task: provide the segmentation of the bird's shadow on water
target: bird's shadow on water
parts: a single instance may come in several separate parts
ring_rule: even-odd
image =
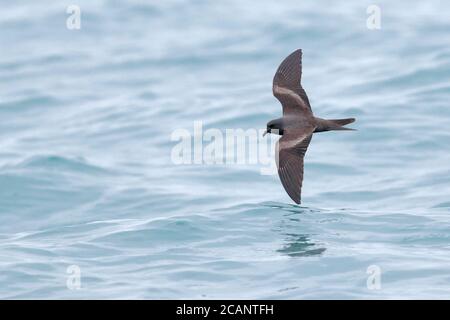
[[[292,257],[308,257],[319,256],[325,252],[326,248],[312,239],[313,234],[297,231],[295,230],[301,230],[305,229],[305,224],[310,222],[302,219],[302,216],[310,214],[315,214],[320,213],[320,209],[311,208],[294,205],[279,203],[262,203],[263,206],[268,207],[282,211],[284,211],[283,216],[278,227],[274,230],[282,235],[284,239],[284,246],[276,251],[282,254]]]

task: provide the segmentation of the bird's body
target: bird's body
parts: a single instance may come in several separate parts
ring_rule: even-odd
[[[326,131],[339,130],[354,130],[344,127],[344,126],[355,121],[355,118],[326,120],[314,116],[307,96],[305,91],[301,85],[302,63],[302,51],[299,49],[290,54],[280,65],[274,77],[273,84],[273,95],[281,102],[283,109],[283,116],[268,123],[266,132],[282,135],[277,144],[277,160],[278,172],[281,181],[286,191],[293,201],[299,204],[301,201],[301,191],[303,179],[303,160],[307,149],[312,137],[313,133]]]

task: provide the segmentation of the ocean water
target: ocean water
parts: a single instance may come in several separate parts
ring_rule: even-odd
[[[332,1],[112,1],[0,1],[0,299],[174,298],[373,299],[450,298],[450,4],[439,1],[354,1],[339,5]],[[281,116],[281,107],[270,91],[273,74],[284,57],[297,48],[303,48],[303,83],[316,115],[324,118],[357,117],[356,131],[315,134],[306,156],[302,205],[294,205],[283,189],[277,175],[261,175],[261,163],[175,164],[172,157],[174,131],[184,129],[193,132],[195,121],[202,121],[204,128],[229,129],[264,129],[267,121]],[[75,3],[81,10],[81,29],[67,29],[67,7]],[[367,7],[373,4],[379,5],[381,29],[369,29]]]

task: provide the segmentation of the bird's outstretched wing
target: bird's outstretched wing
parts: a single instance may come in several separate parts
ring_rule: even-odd
[[[278,68],[273,80],[273,94],[281,103],[283,107],[283,115],[301,114],[305,117],[312,117],[312,112],[308,98],[305,91],[301,86],[302,64],[302,50],[298,49],[285,58],[284,60]]]
[[[304,159],[305,154],[311,140],[314,128],[309,129],[311,130],[300,132],[288,132],[284,134],[277,144],[276,149],[278,172],[281,181],[284,188],[290,197],[295,203],[300,204],[301,200],[301,192],[303,179]]]

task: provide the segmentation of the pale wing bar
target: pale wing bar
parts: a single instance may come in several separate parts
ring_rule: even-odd
[[[300,48],[289,55],[281,64],[277,70],[273,80],[273,94],[281,103],[283,107],[283,114],[302,113],[306,115],[312,115],[312,113],[308,98],[305,91],[301,86],[302,64],[302,52]]]

